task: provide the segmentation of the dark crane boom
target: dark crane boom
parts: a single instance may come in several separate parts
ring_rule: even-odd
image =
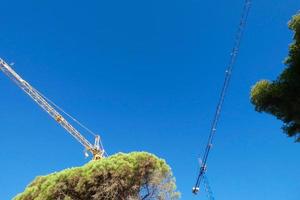
[[[197,177],[197,179],[192,191],[196,194],[198,193],[200,184],[204,177],[206,170],[207,162],[209,154],[211,150],[214,137],[216,130],[220,117],[223,105],[230,81],[234,65],[236,61],[244,31],[251,5],[251,0],[245,0],[245,2],[241,18],[236,35],[234,44],[234,48],[232,49],[229,63],[227,69],[226,68],[225,78],[219,99],[216,109],[216,110],[212,123],[207,145],[204,152],[202,159],[202,164],[201,164],[199,173]]]

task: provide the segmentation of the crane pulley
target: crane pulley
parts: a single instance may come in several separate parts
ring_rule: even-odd
[[[91,152],[93,156],[93,160],[101,159],[104,155],[104,150],[101,144],[100,137],[99,135],[95,135],[95,143],[91,144],[84,136],[65,119],[62,114],[57,111],[53,106],[57,107],[55,104],[45,97],[37,90],[33,87],[14,71],[9,64],[7,64],[4,60],[0,58],[0,70],[6,75],[19,87],[28,95],[45,111],[58,123],[66,130],[80,143],[84,146],[87,151]],[[63,110],[58,107],[61,111],[65,113]],[[84,125],[77,122],[82,126]]]

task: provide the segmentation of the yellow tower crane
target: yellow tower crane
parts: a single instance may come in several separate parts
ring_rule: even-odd
[[[76,120],[66,113],[52,102],[44,96],[27,82],[23,79],[12,69],[10,65],[6,63],[3,59],[0,58],[0,70],[7,76],[19,87],[28,95],[45,111],[54,119],[79,142],[84,146],[86,150],[90,152],[93,156],[93,160],[98,160],[104,157],[104,150],[101,144],[100,137],[99,135],[94,134],[95,138],[95,142],[93,146],[85,137],[66,120],[53,106],[57,107],[62,112],[70,117],[81,126],[91,132],[90,130],[85,127]]]

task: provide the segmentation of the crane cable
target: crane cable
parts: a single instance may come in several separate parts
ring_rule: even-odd
[[[39,94],[40,95],[45,99],[56,108],[71,119],[81,127],[87,131],[89,133],[94,136],[96,136],[96,134],[80,122],[75,118],[69,114],[56,104],[52,101],[46,97],[40,92],[36,90],[37,94],[38,92]]]
[[[40,92],[36,90],[35,90],[38,94],[42,96],[45,100],[64,114],[76,123],[82,128],[95,137],[100,136],[98,135],[84,125],[71,115],[65,111],[51,100],[45,96]],[[103,143],[102,145],[102,141],[100,138],[99,143],[99,144],[102,150],[104,150]],[[104,152],[107,157],[108,155],[105,150]]]
[[[245,2],[241,18],[236,35],[234,45],[234,47],[231,52],[230,56],[230,60],[227,68],[225,72],[225,78],[222,89],[220,97],[217,105],[215,114],[213,119],[209,136],[207,146],[206,146],[202,160],[202,162],[198,176],[196,181],[195,186],[193,189],[193,193],[197,194],[199,190],[199,186],[203,178],[206,171],[206,167],[207,161],[210,151],[212,147],[213,140],[220,117],[223,105],[230,81],[234,65],[236,62],[242,38],[244,33],[245,27],[248,17],[251,6],[251,0],[245,0]]]
[[[212,190],[209,183],[208,179],[206,175],[203,176],[203,181],[206,193],[207,193],[207,198],[210,200],[215,200]]]
[[[203,177],[203,185],[206,192],[207,198],[209,200],[215,200],[212,190],[209,183],[208,178],[206,174],[204,174]],[[203,165],[202,164],[202,162],[200,158],[199,160],[199,166]]]

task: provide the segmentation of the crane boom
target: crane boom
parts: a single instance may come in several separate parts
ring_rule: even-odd
[[[95,136],[95,144],[93,145],[76,129],[56,110],[51,105],[43,96],[40,92],[39,92],[27,82],[18,75],[4,60],[0,58],[0,70],[6,75],[14,82],[42,108],[45,111],[57,122],[66,130],[80,143],[89,151],[93,154],[93,159],[95,160],[99,159],[103,157],[104,151],[100,146],[99,144],[100,140],[100,136],[98,135]]]
[[[236,62],[240,47],[241,43],[241,40],[243,36],[248,17],[251,6],[251,1],[253,0],[245,0],[242,14],[236,35],[234,44],[234,48],[232,50],[229,63],[227,68],[226,71],[225,78],[216,110],[212,123],[208,139],[208,142],[206,146],[202,160],[202,163],[197,178],[196,183],[192,190],[193,194],[197,194],[199,190],[199,186],[206,172],[207,166],[206,166],[208,159],[209,154],[212,148],[213,140],[216,133],[218,123],[220,118],[223,105],[229,86],[234,65]]]

